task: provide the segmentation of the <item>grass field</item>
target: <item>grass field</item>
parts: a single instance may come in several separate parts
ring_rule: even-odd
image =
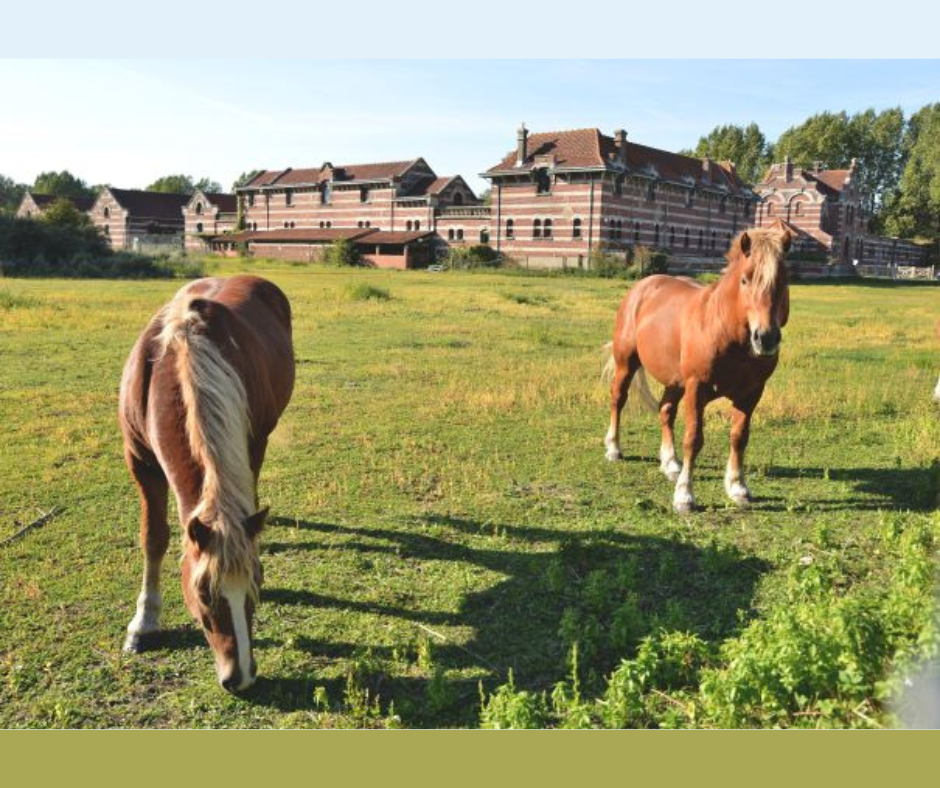
[[[940,361],[934,327],[940,306],[938,287],[795,284],[780,366],[758,410],[748,460],[754,506],[742,512],[725,503],[721,480],[727,453],[727,410],[711,405],[695,491],[704,510],[686,518],[671,513],[671,486],[657,471],[658,428],[652,414],[631,411],[624,430],[624,463],[603,460],[608,395],[600,380],[601,352],[625,285],[618,281],[483,274],[356,271],[264,264],[258,271],[277,282],[292,300],[298,375],[294,396],[269,450],[259,493],[274,515],[262,537],[265,584],[256,623],[259,682],[242,698],[218,689],[209,650],[183,607],[174,559],[164,569],[165,637],[155,650],[133,657],[119,650],[140,583],[137,495],[123,464],[116,418],[117,387],[123,362],[140,329],[180,282],[0,280],[0,541],[55,504],[63,513],[0,550],[0,726],[654,726],[878,726],[892,723],[888,702],[902,665],[937,646],[932,610],[940,443],[940,409],[930,400]]]

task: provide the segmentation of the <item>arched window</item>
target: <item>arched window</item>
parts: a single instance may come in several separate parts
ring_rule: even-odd
[[[326,226],[328,229],[332,227],[332,223],[331,221],[327,221],[326,224]]]
[[[690,244],[690,233],[689,228],[685,228],[684,233],[684,248],[688,248]]]
[[[641,225],[637,220],[634,225],[634,232],[633,236],[634,242],[639,242],[641,234]]]
[[[646,198],[648,202],[654,202],[656,198],[655,182],[648,182]]]
[[[745,201],[743,205],[742,213],[745,219],[749,218],[750,214],[750,207],[751,207],[749,202]]]
[[[413,222],[410,220],[406,222],[406,230],[408,231],[412,231],[413,227]]]
[[[541,227],[541,219],[535,219],[533,223],[533,227],[532,238],[541,238],[542,234]]]
[[[198,215],[202,215],[203,211],[203,205],[201,201],[198,201],[195,207],[195,213]]]
[[[453,199],[453,206],[463,206],[463,194],[459,191],[454,194]]]
[[[618,196],[622,196],[623,192],[623,186],[624,176],[617,176],[614,181],[614,193]]]
[[[365,203],[369,201],[369,189],[366,187],[360,187],[359,192],[360,203]]]
[[[716,231],[713,230],[711,233],[711,249],[715,250],[716,246],[716,242],[717,236]]]
[[[292,221],[290,223],[290,228],[293,229],[295,228],[295,223],[296,222]]]
[[[721,197],[719,204],[719,213],[723,215],[726,211],[727,201],[727,197]]]
[[[462,241],[464,238],[464,232],[462,228],[458,228],[456,232],[456,237],[458,241]]]
[[[285,205],[288,207],[292,206],[292,191],[286,189],[285,194]]]
[[[669,246],[672,247],[675,245],[675,226],[671,226],[669,233]]]
[[[254,193],[249,193],[248,198],[248,203],[249,207],[253,207],[255,202],[255,197]]]
[[[283,226],[285,229],[289,227],[289,223],[288,221],[284,221],[283,224]]]
[[[357,222],[357,227],[359,228],[363,228],[364,224],[365,223],[361,220]]]
[[[448,240],[453,241],[455,238],[455,232],[453,228],[448,229]]]
[[[698,233],[698,248],[701,249],[703,248],[704,240],[704,234],[702,229],[700,229]]]
[[[552,238],[552,231],[553,223],[552,219],[545,219],[543,227],[543,237],[548,239]]]
[[[371,222],[368,220],[366,220],[365,223],[364,222],[366,228],[370,228],[371,226]]]
[[[550,193],[551,185],[551,180],[547,168],[542,168],[536,169],[536,173],[537,194],[545,194]]]
[[[420,230],[421,226],[421,224],[420,220],[416,220],[414,223],[414,230],[416,231]]]
[[[479,236],[479,242],[482,244],[489,244],[489,231],[485,228],[481,230]]]
[[[506,235],[507,239],[514,239],[514,220],[510,218],[506,220]]]
[[[319,224],[319,226],[322,230],[325,226],[325,222],[324,221],[320,221]]]
[[[110,217],[110,211],[109,207],[105,207],[103,211],[103,215],[105,219],[109,219]]]
[[[687,208],[694,208],[694,189],[689,189],[686,193],[686,198],[685,203]]]
[[[329,204],[331,201],[331,187],[329,183],[324,183],[321,193],[321,204]]]
[[[573,220],[572,231],[572,238],[580,238],[582,233],[582,221],[580,218],[576,218]]]

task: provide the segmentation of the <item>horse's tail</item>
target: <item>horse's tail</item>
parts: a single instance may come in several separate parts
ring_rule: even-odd
[[[636,393],[639,399],[645,407],[653,412],[658,412],[659,404],[649,388],[643,367],[639,366],[631,382],[630,391]],[[608,385],[613,381],[616,367],[616,363],[613,353],[613,342],[607,342],[602,349],[604,358],[601,377],[603,382]]]
[[[631,391],[635,392],[644,406],[653,413],[658,412],[659,408],[659,403],[650,390],[644,369],[641,365],[637,370],[631,383]]]
[[[255,510],[254,475],[250,467],[249,449],[250,419],[248,398],[245,385],[239,373],[211,337],[214,330],[230,328],[227,309],[223,305],[192,294],[183,289],[166,307],[160,339],[164,353],[174,351],[176,372],[185,415],[185,429],[192,456],[203,469],[203,483],[199,503],[192,514],[214,529],[217,543],[200,575],[208,571],[211,582],[216,583],[225,574],[248,574],[253,593],[257,593],[250,557],[253,553],[250,539],[243,526],[243,520]]]
[[[602,347],[603,358],[602,363],[601,379],[603,383],[609,385],[612,381],[614,376],[616,363],[613,354],[613,341],[605,343]]]

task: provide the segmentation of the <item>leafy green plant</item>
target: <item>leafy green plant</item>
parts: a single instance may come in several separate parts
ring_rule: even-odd
[[[391,295],[389,290],[363,282],[358,282],[348,286],[346,291],[349,298],[355,301],[366,301],[370,300],[387,301],[391,299]]]

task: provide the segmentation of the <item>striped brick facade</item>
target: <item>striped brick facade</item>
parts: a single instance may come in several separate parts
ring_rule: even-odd
[[[212,237],[233,232],[237,229],[238,214],[236,196],[232,194],[209,193],[197,190],[182,209],[184,229],[184,244],[187,251],[194,252],[205,251],[207,247],[207,240]]]
[[[779,218],[788,222],[799,234],[794,244],[794,252],[821,256],[833,263],[887,265],[919,265],[923,260],[923,250],[917,244],[898,239],[875,236],[868,233],[867,195],[861,190],[857,172],[857,162],[853,159],[849,168],[836,170],[824,169],[818,164],[811,169],[795,167],[788,158],[782,163],[772,165],[761,182],[754,187],[761,200],[756,216],[756,226],[768,226]]]
[[[502,162],[482,175],[493,183],[494,242],[498,250],[528,267],[586,267],[592,250],[602,246],[609,251],[626,253],[631,246],[640,245],[664,250],[673,255],[696,257],[722,257],[733,234],[753,223],[755,196],[737,175],[733,164],[691,158],[627,142],[626,132],[618,131],[612,138],[595,129],[530,134],[524,126],[518,131],[516,151],[507,155]]]
[[[169,250],[182,250],[184,226],[183,208],[190,200],[190,195],[161,193],[104,187],[89,212],[90,219],[107,237],[112,248],[116,250],[130,250],[164,246]]]

